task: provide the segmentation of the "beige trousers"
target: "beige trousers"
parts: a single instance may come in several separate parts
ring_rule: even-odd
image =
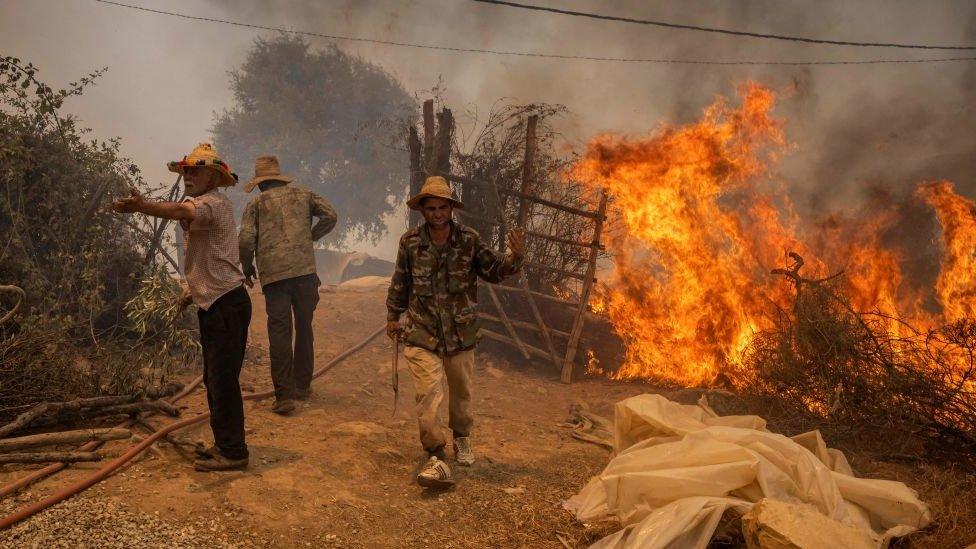
[[[416,392],[416,409],[422,446],[430,453],[440,453],[447,443],[439,413],[439,408],[443,400],[443,381],[446,376],[449,393],[449,426],[455,437],[465,437],[469,435],[474,422],[471,412],[471,394],[474,365],[474,349],[465,351],[453,356],[443,357],[435,353],[416,346],[406,346],[403,352],[409,366]]]

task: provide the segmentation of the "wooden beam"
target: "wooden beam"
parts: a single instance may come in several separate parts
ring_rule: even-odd
[[[522,353],[525,359],[529,359],[530,357],[529,353],[515,331],[509,319],[496,294],[492,285],[488,285],[487,287],[489,295],[495,306],[506,329],[515,345]]]
[[[433,105],[433,99],[423,102],[423,122],[424,126],[423,147],[423,166],[426,173],[433,176],[435,172],[435,167],[433,163],[435,140],[435,123]]]
[[[591,248],[589,260],[581,294],[579,306],[567,347],[567,352],[561,375],[561,382],[571,384],[574,367],[574,362],[584,324],[585,314],[592,289],[599,250],[600,241],[607,204],[607,195],[604,189],[600,189],[599,196],[598,216],[594,230],[593,244]]]
[[[509,320],[513,327],[526,329],[536,332],[540,332],[539,328],[534,323],[513,319]],[[478,317],[489,321],[501,323],[503,321],[499,317],[486,313],[479,312]],[[553,328],[548,328],[549,332],[555,335],[566,338],[570,338],[570,333]]]
[[[70,444],[93,441],[105,441],[127,439],[132,435],[130,429],[118,428],[105,428],[101,429],[87,429],[47,433],[11,438],[0,440],[0,453],[59,444]]]
[[[449,173],[451,168],[450,159],[451,147],[454,128],[454,121],[450,109],[444,108],[437,115],[438,130],[437,128],[433,167],[434,173]]]
[[[535,291],[529,289],[529,293],[535,297],[574,307],[578,306],[578,302],[569,300]],[[516,292],[523,292],[522,288],[501,284],[496,284],[495,288],[503,291]]]
[[[599,214],[594,211],[584,210],[568,206],[532,195],[509,189],[499,188],[499,192],[504,195],[514,196],[526,200],[575,215],[592,219],[596,219]],[[488,187],[493,185],[489,182],[448,173],[440,173],[440,175],[451,181]]]
[[[11,463],[47,463],[52,462],[63,463],[86,462],[100,461],[102,459],[99,454],[92,452],[44,452],[42,453],[20,453],[0,454],[0,464]]]
[[[592,280],[592,276],[588,277],[586,274],[570,271],[536,262],[525,260],[522,265],[532,268],[551,271],[563,274],[565,276],[582,280],[586,283],[587,279]]]
[[[418,132],[416,127],[412,123],[409,128],[408,141],[409,159],[410,165],[409,196],[414,196],[419,193],[424,179],[424,174],[422,166],[422,146]],[[419,225],[421,218],[421,214],[417,211],[411,210],[408,215],[408,224],[412,226]]]
[[[537,146],[536,131],[538,120],[538,115],[532,115],[528,117],[526,127],[526,139],[522,173],[521,190],[521,195],[531,195],[532,183],[534,176],[534,165]],[[526,228],[527,221],[531,208],[531,202],[523,198],[519,205],[517,221],[517,226],[521,228]]]
[[[487,329],[481,328],[478,333],[483,337],[505,343],[516,348],[517,346],[514,341],[510,338]],[[549,354],[545,351],[534,346],[522,343],[522,346],[531,353],[547,361],[550,360]]]

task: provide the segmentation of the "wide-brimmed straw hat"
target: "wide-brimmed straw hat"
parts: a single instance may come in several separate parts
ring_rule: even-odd
[[[453,191],[445,178],[440,176],[430,176],[425,181],[419,193],[407,201],[407,204],[410,209],[417,210],[421,209],[421,201],[425,198],[442,198],[451,201],[455,208],[464,208],[463,203],[457,199]]]
[[[230,166],[221,159],[210,143],[201,143],[180,161],[172,161],[167,163],[168,170],[183,175],[186,167],[207,167],[213,169],[221,175],[218,186],[235,186],[238,180],[238,176],[232,172]]]
[[[255,186],[264,181],[272,180],[281,181],[285,183],[293,182],[291,177],[281,175],[280,171],[279,162],[276,156],[272,155],[258,157],[255,161],[255,174],[254,178],[247,182],[244,188],[244,192],[251,192]]]

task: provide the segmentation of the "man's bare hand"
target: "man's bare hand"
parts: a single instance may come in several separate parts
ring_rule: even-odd
[[[521,229],[512,229],[507,236],[507,245],[513,256],[520,259],[525,258],[525,250],[524,231]]]
[[[395,339],[398,334],[402,332],[402,328],[399,321],[388,321],[386,329],[386,333],[391,339]]]
[[[117,199],[112,202],[112,209],[118,213],[133,213],[140,212],[145,204],[145,200],[136,188],[130,186],[130,195],[129,197]]]

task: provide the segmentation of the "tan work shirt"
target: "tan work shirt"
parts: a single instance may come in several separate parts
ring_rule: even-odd
[[[195,205],[195,217],[192,222],[180,221],[185,237],[185,277],[194,304],[205,311],[223,295],[243,285],[244,277],[240,267],[237,237],[233,208],[229,199],[215,188],[198,197],[189,197],[185,201]]]

